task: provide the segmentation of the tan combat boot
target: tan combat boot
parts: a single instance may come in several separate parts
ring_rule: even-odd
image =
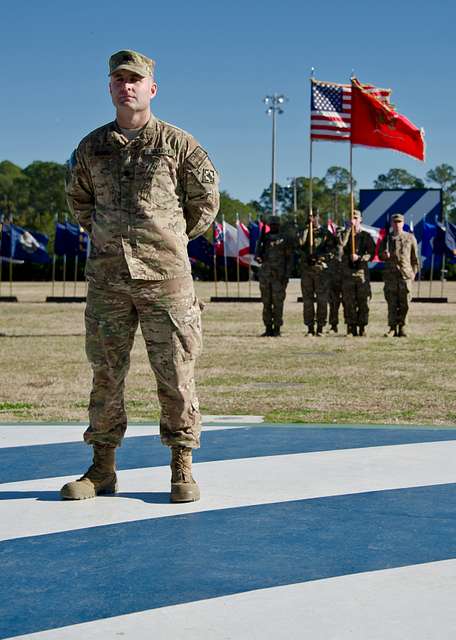
[[[389,329],[384,335],[384,337],[396,337],[398,336],[397,327],[396,325],[390,325]]]
[[[115,447],[95,444],[94,449],[93,463],[84,475],[80,479],[68,483],[63,486],[60,493],[62,499],[77,500],[93,498],[97,495],[104,494],[113,494],[117,492],[117,479],[115,471]]]
[[[171,482],[171,490],[170,501],[175,503],[196,501],[200,499],[200,493],[199,488],[192,476],[192,449],[187,447],[179,446],[171,446],[172,453],[171,466],[172,475]]]

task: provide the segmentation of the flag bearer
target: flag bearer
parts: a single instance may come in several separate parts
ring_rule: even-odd
[[[259,273],[259,279],[260,289],[263,306],[263,321],[266,328],[261,337],[276,337],[280,336],[283,323],[283,310],[286,294],[286,290],[293,266],[293,244],[287,234],[281,231],[280,216],[271,216],[269,222],[270,231],[263,233],[264,227],[257,244],[255,259],[261,266]]]
[[[301,255],[301,286],[303,301],[303,316],[308,336],[316,335],[321,337],[327,321],[329,296],[330,278],[328,266],[330,261],[335,257],[337,249],[337,243],[335,238],[326,227],[320,224],[318,214],[309,217],[309,222],[300,239]]]
[[[369,277],[368,264],[375,255],[375,244],[369,233],[361,229],[361,213],[355,210],[342,239],[343,255],[342,259],[343,269],[343,297],[345,314],[348,326],[348,335],[358,336],[365,336],[369,318],[369,301],[371,297],[371,291]]]

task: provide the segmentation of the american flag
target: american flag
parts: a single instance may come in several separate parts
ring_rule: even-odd
[[[349,142],[351,135],[351,85],[340,84],[311,80],[311,140],[324,140]],[[371,85],[363,86],[381,100],[389,100],[390,90],[376,88]]]

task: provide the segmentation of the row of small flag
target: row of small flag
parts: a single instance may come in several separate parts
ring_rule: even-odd
[[[239,259],[240,266],[249,267],[254,261],[256,246],[261,234],[269,232],[269,227],[261,221],[252,221],[247,224],[237,220],[235,226],[225,221],[213,223],[212,243],[203,235],[188,243],[188,252],[191,262],[201,262],[209,266],[213,265],[214,257]],[[48,236],[39,232],[24,229],[16,225],[8,223],[2,225],[0,252],[2,259],[47,264],[51,259],[48,253]],[[445,255],[451,262],[456,261],[456,225],[448,222],[444,225],[437,221],[435,223],[423,222],[420,235],[422,258],[440,259]],[[77,225],[65,221],[65,223],[57,223],[54,244],[54,255],[61,256],[86,258],[89,251],[90,243],[87,233]],[[386,228],[379,228],[366,225],[361,227],[371,235],[376,245],[376,254],[373,261],[379,262],[378,247],[388,231]],[[327,225],[332,234],[337,233],[336,225],[329,219]],[[413,227],[404,226],[406,230],[413,232]]]
[[[48,252],[49,237],[39,231],[25,229],[12,223],[2,223],[0,253],[3,260],[10,260],[43,264],[49,263],[51,259]],[[56,224],[54,244],[54,255],[61,256],[86,258],[89,251],[90,242],[87,233],[78,225],[66,222]]]

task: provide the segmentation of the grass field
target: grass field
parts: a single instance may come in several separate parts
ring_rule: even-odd
[[[299,292],[299,281],[292,281],[288,289],[282,338],[262,338],[261,305],[257,303],[209,303],[215,285],[196,282],[197,294],[207,304],[204,313],[204,349],[197,371],[198,393],[203,414],[261,414],[270,422],[424,424],[453,425],[456,419],[456,376],[451,366],[456,344],[455,324],[456,283],[446,283],[444,293],[450,299],[448,304],[414,303],[411,310],[409,339],[384,339],[387,307],[383,299],[381,283],[374,283],[368,338],[354,338],[343,335],[305,338],[302,316],[302,304],[295,302]],[[46,304],[43,299],[52,292],[49,283],[17,283],[13,292],[20,300],[17,304],[0,303],[0,421],[85,421],[92,374],[84,356],[83,304]],[[129,419],[133,421],[157,420],[159,413],[154,380],[149,367],[142,337],[138,332],[132,355],[132,364],[127,383],[126,400]],[[430,283],[423,283],[420,295],[428,296]],[[237,295],[236,283],[230,283],[229,295]],[[433,283],[433,295],[440,295],[440,283]],[[258,295],[257,283],[251,283],[251,295]],[[241,294],[248,295],[248,283],[242,283]],[[225,287],[219,284],[218,295],[225,295]],[[77,293],[83,296],[84,286],[80,284]],[[67,294],[73,294],[73,287],[67,285]],[[9,294],[3,283],[2,295]],[[61,284],[54,294],[61,295]]]

